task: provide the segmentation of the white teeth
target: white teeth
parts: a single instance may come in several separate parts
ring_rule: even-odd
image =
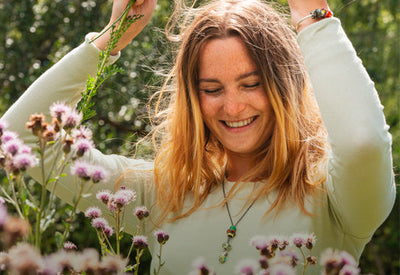
[[[251,118],[250,118],[246,120],[235,122],[231,122],[225,121],[225,123],[228,127],[233,128],[237,128],[249,125],[255,118],[253,117]]]

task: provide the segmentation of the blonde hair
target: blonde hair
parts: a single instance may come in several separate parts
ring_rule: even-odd
[[[272,135],[263,148],[256,156],[257,165],[237,182],[227,196],[228,201],[238,191],[244,182],[262,178],[267,182],[253,192],[249,201],[269,194],[272,190],[276,190],[278,194],[270,209],[266,209],[266,214],[275,208],[280,209],[287,200],[295,201],[303,212],[309,214],[305,207],[305,198],[325,179],[318,169],[326,158],[328,144],[326,138],[326,132],[321,119],[318,108],[312,93],[294,32],[283,16],[272,7],[260,1],[225,0],[212,2],[200,8],[190,8],[183,21],[179,19],[180,11],[176,10],[168,29],[169,33],[181,25],[180,36],[181,40],[174,66],[164,88],[168,85],[173,87],[169,100],[169,106],[165,111],[167,115],[156,131],[162,134],[162,139],[155,161],[155,181],[158,198],[158,205],[161,209],[160,221],[172,221],[190,215],[205,201],[209,193],[224,180],[226,159],[223,146],[212,135],[203,122],[198,95],[198,68],[200,51],[205,43],[210,40],[232,36],[240,37],[245,44],[250,55],[260,71],[261,80],[275,115],[274,128]],[[189,209],[184,209],[184,200],[189,191],[192,195],[193,203]],[[182,8],[183,4],[177,3],[177,8]],[[191,21],[186,27],[186,20]],[[175,38],[179,36],[169,36]]]

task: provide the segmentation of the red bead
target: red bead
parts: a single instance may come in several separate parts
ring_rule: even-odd
[[[333,15],[331,11],[329,10],[328,10],[325,16],[327,18],[332,16]]]

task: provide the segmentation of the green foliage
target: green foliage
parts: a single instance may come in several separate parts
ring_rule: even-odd
[[[0,49],[0,115],[4,112],[27,88],[35,79],[70,50],[81,43],[86,33],[101,30],[107,23],[112,5],[106,0],[21,0],[19,1],[0,1],[0,40],[3,45]],[[94,140],[100,150],[106,153],[129,154],[132,150],[131,145],[150,131],[148,122],[146,105],[150,95],[162,82],[161,69],[168,68],[172,61],[169,46],[162,31],[171,11],[171,1],[159,0],[157,9],[150,25],[123,51],[123,57],[116,63],[125,70],[126,74],[117,74],[104,84],[94,99],[94,109],[97,115],[89,120],[95,134]],[[329,0],[330,7],[341,20],[346,31],[373,80],[380,95],[386,117],[393,139],[393,157],[397,184],[400,179],[400,45],[399,37],[400,29],[400,6],[397,0]],[[376,233],[361,259],[362,270],[379,274],[399,274],[400,242],[399,205],[398,202],[387,220]],[[148,152],[148,146],[138,152]],[[86,235],[85,230],[81,230],[82,235]]]

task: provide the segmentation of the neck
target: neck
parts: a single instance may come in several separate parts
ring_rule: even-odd
[[[253,156],[233,154],[228,152],[227,155],[226,177],[228,181],[236,181],[247,174],[255,164],[255,160]]]

